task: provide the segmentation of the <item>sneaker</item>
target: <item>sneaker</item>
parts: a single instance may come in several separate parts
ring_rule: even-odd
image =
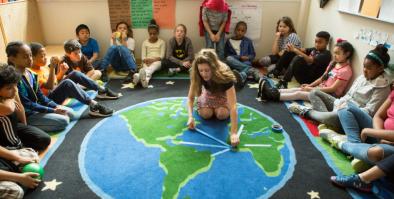
[[[371,192],[372,190],[372,185],[367,183],[363,182],[357,174],[353,174],[355,175],[345,176],[331,176],[331,178],[330,179],[333,184],[343,188],[351,188],[364,192]]]
[[[322,129],[320,130],[319,131],[319,135],[320,137],[328,142],[334,147],[340,150],[342,150],[342,144],[347,141],[347,139],[346,135],[339,134],[336,132],[330,129]]]
[[[140,81],[140,78],[139,73],[135,73],[133,76],[133,80],[132,81],[135,87]]]
[[[90,116],[101,117],[107,117],[112,115],[114,111],[114,110],[104,106],[98,103],[96,105],[92,106],[90,106],[89,116],[90,114]]]
[[[175,68],[169,68],[168,71],[168,76],[171,77],[176,75],[177,73],[177,69]]]
[[[304,106],[297,104],[299,103],[293,102],[294,103],[290,104],[288,108],[290,112],[291,112],[298,115],[303,116],[309,111],[312,110],[311,108]]]
[[[244,87],[244,80],[243,80],[241,75],[237,70],[233,70],[233,73],[236,78],[236,83],[235,85],[237,89],[240,89]]]
[[[280,81],[276,84],[276,88],[281,89],[287,89],[288,87],[288,82],[287,82],[283,80],[278,80]]]
[[[149,80],[147,80],[147,78],[146,71],[142,68],[141,70],[140,68],[139,75],[142,87],[145,88],[147,88],[149,84]]]
[[[99,99],[118,99],[120,95],[118,94],[120,93],[116,93],[108,88],[105,88],[105,90],[101,92],[99,90],[97,97]]]
[[[125,84],[133,82],[134,71],[129,71],[128,75],[124,78],[123,83],[125,83]]]
[[[110,81],[109,80],[109,78],[107,72],[108,71],[102,71],[101,81],[106,82]]]

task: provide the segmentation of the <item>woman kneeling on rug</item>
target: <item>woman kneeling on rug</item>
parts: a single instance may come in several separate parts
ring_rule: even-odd
[[[237,121],[236,93],[234,87],[235,77],[229,67],[219,60],[213,50],[202,49],[197,55],[192,65],[192,69],[190,74],[191,82],[188,97],[188,110],[189,116],[188,125],[189,129],[195,129],[195,124],[193,116],[193,107],[195,98],[197,95],[197,109],[198,113],[202,118],[207,119],[214,117],[220,120],[226,119],[230,116],[231,123],[230,138],[232,147],[239,144],[239,138],[237,135],[237,130],[238,126]]]

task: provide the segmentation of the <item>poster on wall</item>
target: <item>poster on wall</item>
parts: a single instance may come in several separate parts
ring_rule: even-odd
[[[261,30],[262,13],[262,9],[258,2],[253,1],[249,2],[247,1],[234,1],[230,6],[232,13],[230,31],[231,34],[233,34],[235,26],[238,21],[244,21],[248,24],[248,28],[246,36],[255,41],[256,41],[260,40]]]
[[[174,28],[175,24],[175,0],[131,0],[131,20],[133,28],[147,28],[148,24],[153,17],[161,28],[170,29]]]
[[[381,0],[363,0],[363,4],[360,13],[365,16],[376,17],[377,17],[380,9],[381,4]]]
[[[160,27],[166,29],[173,29],[175,25],[175,6],[176,0],[108,0],[110,20],[111,24],[111,29],[114,30],[117,23],[121,21],[124,21],[132,25],[132,28],[141,28],[146,29],[151,19],[154,18]]]

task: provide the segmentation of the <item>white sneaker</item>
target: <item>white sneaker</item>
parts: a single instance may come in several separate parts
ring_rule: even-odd
[[[147,78],[146,71],[144,69],[140,69],[139,74],[140,79],[142,87],[145,88],[147,88],[149,84],[149,80]]]
[[[135,86],[140,82],[140,77],[139,73],[135,73],[133,76],[133,80],[132,81]]]

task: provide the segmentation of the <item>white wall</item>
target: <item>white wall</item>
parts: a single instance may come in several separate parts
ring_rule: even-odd
[[[329,32],[335,40],[338,38],[342,38],[347,40],[352,43],[356,50],[356,52],[353,58],[353,69],[355,76],[362,74],[362,67],[363,60],[368,51],[374,48],[374,47],[364,43],[354,38],[356,32],[362,28],[371,28],[376,30],[393,34],[394,32],[394,24],[379,21],[358,16],[341,13],[337,11],[339,1],[329,1],[327,5],[323,9],[319,8],[319,1],[313,0],[310,5],[308,21],[306,28],[308,30],[305,37],[305,46],[313,46],[315,35],[318,31],[325,30]],[[394,59],[393,55],[392,59]]]
[[[48,45],[62,44],[65,40],[76,37],[74,31],[76,26],[81,23],[87,24],[91,30],[91,36],[99,41],[101,48],[101,56],[108,47],[110,32],[110,26],[107,0],[88,0],[84,1],[78,0],[37,0],[38,4],[45,42]],[[277,20],[282,16],[286,15],[291,17],[296,24],[302,24],[305,20],[298,21],[305,18],[307,12],[302,12],[301,17],[299,15],[301,10],[300,7],[305,8],[306,0],[254,0],[262,6],[263,17],[262,22],[262,30],[261,41],[256,44],[256,50],[258,57],[262,56],[270,52]],[[195,47],[196,51],[205,46],[205,41],[198,33],[198,17],[199,7],[202,1],[198,0],[176,0],[176,24],[181,23],[185,24],[188,29],[188,35],[192,40]],[[134,29],[134,38],[136,41],[136,58],[140,57],[140,48],[142,41],[148,37],[146,29]],[[160,37],[167,41],[173,34],[173,30],[161,30]],[[304,28],[297,26],[301,33]],[[228,0],[229,4],[237,0]]]
[[[5,33],[5,37],[7,42],[19,40],[20,41],[30,42],[34,41],[39,42],[43,42],[42,32],[41,29],[41,25],[38,14],[36,3],[34,0],[28,0],[24,1],[20,1],[9,3],[4,4],[0,4],[0,14],[3,24]],[[7,44],[4,43],[4,36],[0,33],[0,62],[6,62],[5,48]]]

